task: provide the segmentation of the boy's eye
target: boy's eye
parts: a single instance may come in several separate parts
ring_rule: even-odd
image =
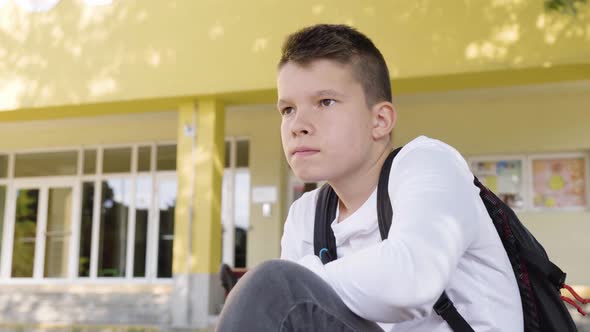
[[[293,107],[286,107],[282,109],[280,110],[282,111],[280,111],[282,115],[288,115],[293,112]]]
[[[324,107],[328,107],[334,105],[336,101],[333,99],[324,99],[320,100],[320,105]]]

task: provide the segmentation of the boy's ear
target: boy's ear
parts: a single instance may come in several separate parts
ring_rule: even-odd
[[[372,108],[373,122],[372,133],[373,139],[377,140],[387,136],[388,137],[393,130],[395,126],[397,118],[397,113],[392,103],[388,102],[382,102],[375,104]]]

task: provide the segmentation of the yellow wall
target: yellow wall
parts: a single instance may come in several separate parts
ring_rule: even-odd
[[[144,114],[73,118],[59,120],[20,122],[0,123],[0,151],[18,151],[28,149],[60,148],[67,147],[78,147],[82,145],[109,144],[117,144],[162,141],[176,141],[177,112],[161,112]]]
[[[544,13],[541,0],[451,1],[377,0],[368,2],[347,0],[299,1],[260,0],[256,1],[182,0],[143,0],[115,1],[109,6],[84,7],[79,0],[63,0],[47,13],[26,13],[10,2],[0,9],[0,110],[170,97],[189,96],[275,89],[275,68],[281,43],[286,35],[303,26],[319,22],[352,24],[374,39],[385,55],[394,79],[461,73],[476,73],[517,68],[538,68],[574,64],[588,64],[590,60],[590,4],[582,8],[577,18]]]

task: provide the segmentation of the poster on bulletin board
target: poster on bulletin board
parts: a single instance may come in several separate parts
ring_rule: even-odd
[[[549,209],[557,209],[580,208],[585,207],[587,203],[586,184],[586,163],[584,157],[573,157],[565,158],[538,159],[532,160],[533,204],[534,208]]]
[[[471,161],[470,166],[472,171],[484,185],[492,191],[507,204],[511,207],[516,209],[520,209],[524,206],[523,183],[523,164],[522,160],[516,159],[495,159],[477,160]]]

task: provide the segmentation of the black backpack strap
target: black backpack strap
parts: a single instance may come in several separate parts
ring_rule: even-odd
[[[337,258],[337,251],[335,237],[331,228],[331,222],[335,219],[338,200],[335,192],[327,183],[320,188],[318,195],[316,206],[314,228],[314,254],[320,258],[323,264],[325,264]]]
[[[386,239],[390,228],[391,228],[393,212],[388,191],[388,184],[391,167],[393,160],[402,148],[400,147],[391,152],[384,162],[379,176],[377,192],[377,211],[379,228],[382,239]]]
[[[443,292],[433,307],[434,311],[440,316],[444,319],[454,332],[474,332],[474,331],[457,310],[452,301],[447,296],[446,292]]]
[[[314,253],[325,264],[337,258],[337,251],[334,234],[331,228],[331,222],[335,219],[338,200],[336,194],[332,188],[326,183],[320,188],[317,199],[314,226]],[[378,184],[377,199],[377,209],[380,233],[383,240],[387,238],[388,232],[391,226],[392,212],[388,191],[388,181],[392,163],[394,158],[398,154],[402,147],[395,149],[387,158],[381,170]]]

